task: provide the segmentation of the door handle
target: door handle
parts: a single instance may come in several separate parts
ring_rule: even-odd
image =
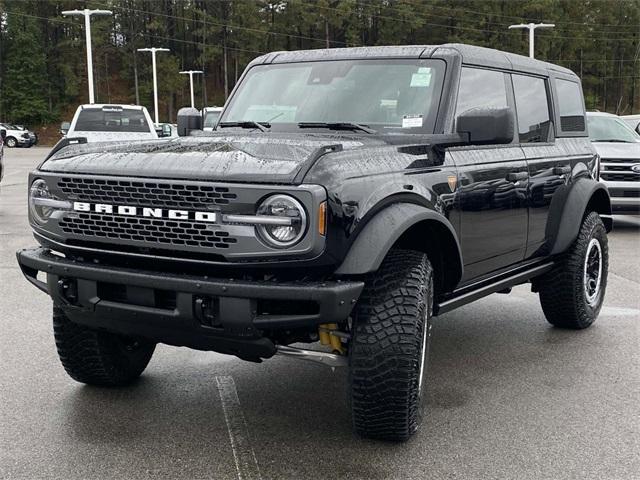
[[[514,182],[514,183],[522,180],[526,180],[528,177],[528,172],[511,172],[507,174],[505,178],[510,182]]]
[[[571,172],[571,167],[569,166],[564,166],[560,167],[554,167],[553,170],[553,174],[556,175],[562,175],[567,174]]]

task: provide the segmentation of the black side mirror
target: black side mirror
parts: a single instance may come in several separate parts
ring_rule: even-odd
[[[178,110],[177,122],[178,136],[189,136],[191,131],[196,130],[202,130],[202,114],[197,108],[185,107]]]
[[[508,107],[500,108],[489,108],[481,107],[468,110],[459,115],[456,120],[456,133],[468,135],[468,143],[473,145],[494,144],[508,144],[512,142],[514,137],[515,123],[515,117],[513,109]]]
[[[5,129],[0,129],[0,139],[1,137],[3,144],[5,140],[7,135],[5,134],[7,133]]]

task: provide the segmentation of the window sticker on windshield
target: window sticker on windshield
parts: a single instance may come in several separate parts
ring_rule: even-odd
[[[431,69],[426,67],[419,68],[417,73],[412,74],[411,80],[410,87],[429,87],[431,80]]]
[[[423,126],[423,115],[404,115],[402,121],[402,128],[419,128]]]

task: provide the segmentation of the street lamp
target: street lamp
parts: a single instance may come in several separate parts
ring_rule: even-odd
[[[152,56],[153,83],[154,95],[154,102],[155,124],[158,125],[159,123],[158,108],[157,82],[156,63],[156,52],[167,52],[171,50],[164,48],[159,48],[153,47],[151,48],[141,48],[136,50],[143,52],[151,52]]]
[[[525,28],[529,30],[529,57],[534,59],[534,33],[535,29],[540,28],[551,28],[555,27],[555,24],[550,24],[540,23],[536,24],[532,23],[524,24],[511,25],[507,28],[512,29],[523,29]]]
[[[181,71],[178,73],[183,74],[188,74],[190,78],[190,89],[191,107],[195,109],[194,100],[193,75],[196,74],[201,74],[205,73],[202,71],[198,71],[191,70],[187,71]]]
[[[95,10],[85,9],[83,10],[75,10],[63,11],[61,15],[68,16],[84,16],[85,24],[86,49],[87,59],[88,80],[89,94],[89,103],[94,104],[94,95],[93,72],[92,57],[91,34],[90,17],[93,15],[112,15],[112,11],[108,10]]]

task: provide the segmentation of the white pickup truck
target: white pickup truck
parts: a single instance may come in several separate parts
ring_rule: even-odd
[[[155,126],[146,108],[142,106],[134,105],[108,104],[86,104],[78,107],[68,130],[66,134],[67,138],[84,137],[89,143],[98,142],[141,140],[153,140],[159,137]],[[160,129],[160,136],[171,136],[164,134],[164,129]]]

